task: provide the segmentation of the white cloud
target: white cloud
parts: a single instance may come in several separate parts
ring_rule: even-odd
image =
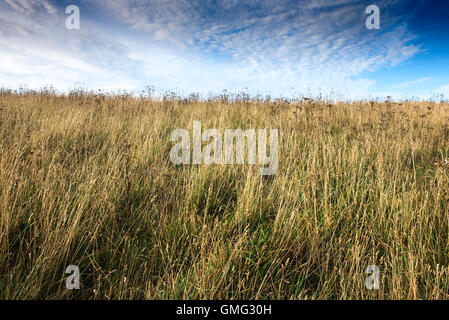
[[[389,88],[392,89],[392,90],[405,88],[415,84],[421,83],[427,81],[431,79],[431,77],[426,77],[422,78],[410,81],[405,82],[395,85]]]
[[[247,87],[251,90],[276,94],[298,92],[328,92],[332,90],[349,96],[368,94],[375,82],[365,77],[367,73],[400,63],[419,53],[419,48],[409,43],[413,38],[406,25],[383,13],[381,32],[366,30],[364,8],[360,1],[350,0],[276,1],[230,0],[193,2],[189,0],[170,1],[166,0],[115,0],[81,1],[93,14],[100,11],[107,24],[115,29],[111,32],[96,23],[94,19],[82,21],[82,28],[78,33],[64,30],[64,13],[48,0],[8,0],[9,11],[0,11],[0,32],[5,33],[0,42],[4,46],[0,51],[0,84],[11,86],[18,81],[51,82],[61,88],[72,82],[81,82],[92,88],[96,86],[118,87],[123,86],[140,88],[147,84],[154,84],[162,88],[179,88],[186,91],[235,90]],[[379,1],[381,6],[402,4],[405,0]],[[82,17],[88,16],[82,11]]]
[[[36,15],[42,13],[42,11],[47,14],[54,16],[58,13],[56,7],[52,5],[49,1],[45,0],[5,0],[6,4],[7,4],[17,12],[30,16]]]
[[[449,84],[447,84],[442,86],[441,86],[436,89],[435,92],[437,94],[442,94],[448,97],[449,97]]]

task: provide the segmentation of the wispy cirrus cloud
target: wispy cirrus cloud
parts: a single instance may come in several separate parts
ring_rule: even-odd
[[[393,67],[417,54],[421,48],[411,42],[416,37],[408,30],[406,17],[394,15],[410,1],[402,0],[377,2],[382,11],[382,30],[366,30],[365,23],[367,2],[354,0],[271,1],[267,0],[178,1],[156,0],[115,0],[79,1],[82,12],[82,28],[77,33],[64,30],[64,8],[49,0],[30,1],[24,0],[8,0],[1,9],[0,20],[0,44],[5,45],[0,51],[0,67],[0,83],[4,85],[19,81],[28,82],[35,75],[33,83],[37,83],[36,75],[42,80],[63,87],[75,81],[91,86],[138,88],[150,83],[162,88],[178,88],[188,91],[219,91],[223,89],[237,90],[243,88],[272,94],[289,94],[295,92],[328,92],[332,90],[350,96],[367,94],[375,82],[368,77],[369,73],[385,67]],[[103,24],[98,23],[96,17],[101,17]]]
[[[52,5],[49,1],[45,0],[32,0],[34,1],[26,0],[5,0],[5,2],[17,12],[24,14],[28,16],[32,16],[38,14],[39,14],[43,11],[54,16],[57,12],[56,7]]]
[[[423,78],[422,78],[410,81],[405,82],[395,85],[390,88],[393,90],[400,89],[413,85],[421,83],[427,81],[431,79],[431,77],[425,77]]]

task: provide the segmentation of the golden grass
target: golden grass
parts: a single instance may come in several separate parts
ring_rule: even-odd
[[[200,101],[157,101],[124,96],[80,95],[63,96],[41,93],[14,94],[6,91],[0,94],[0,299],[411,299],[449,299],[449,164],[449,105],[444,103],[391,103],[363,102],[327,104],[316,100],[299,103]],[[196,165],[175,167],[170,161],[170,132],[178,127],[191,130],[194,119],[203,121],[203,128],[274,128],[279,129],[279,170],[275,176],[261,177],[255,165]],[[82,289],[70,291],[65,288],[65,268],[71,264],[80,266]],[[373,263],[381,269],[380,290],[365,289],[365,268]]]

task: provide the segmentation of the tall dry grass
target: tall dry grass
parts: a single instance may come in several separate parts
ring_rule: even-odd
[[[19,94],[3,91],[0,96],[0,299],[9,299],[413,299],[449,299],[449,164],[449,105],[444,103],[392,103],[362,102],[329,104],[321,101],[308,101],[300,103],[243,101],[198,101],[138,99],[126,96],[80,95],[61,96],[43,93]],[[259,176],[259,166],[243,165],[175,166],[170,162],[169,153],[173,143],[169,141],[171,131],[177,128],[191,129],[194,120],[201,120],[204,128],[279,128],[279,170],[274,177]],[[69,265],[80,266],[82,289],[70,291],[65,288],[65,268]],[[382,270],[380,290],[368,290],[365,286],[365,267],[375,264]]]

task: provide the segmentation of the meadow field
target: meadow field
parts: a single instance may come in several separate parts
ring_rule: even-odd
[[[139,97],[78,92],[66,95],[44,92],[17,92],[1,90],[0,98],[0,299],[449,299],[449,104],[444,102],[384,101],[335,102],[307,99],[294,101],[215,98],[211,100]],[[279,130],[279,168],[274,176],[259,175],[260,165],[174,165],[170,160],[170,133],[179,127],[192,131],[192,121],[202,121],[203,128],[215,128],[223,131],[227,128],[274,128]],[[66,268],[70,265],[80,266],[82,288],[73,291],[66,288]],[[379,289],[367,289],[365,269],[372,264],[380,269]]]

